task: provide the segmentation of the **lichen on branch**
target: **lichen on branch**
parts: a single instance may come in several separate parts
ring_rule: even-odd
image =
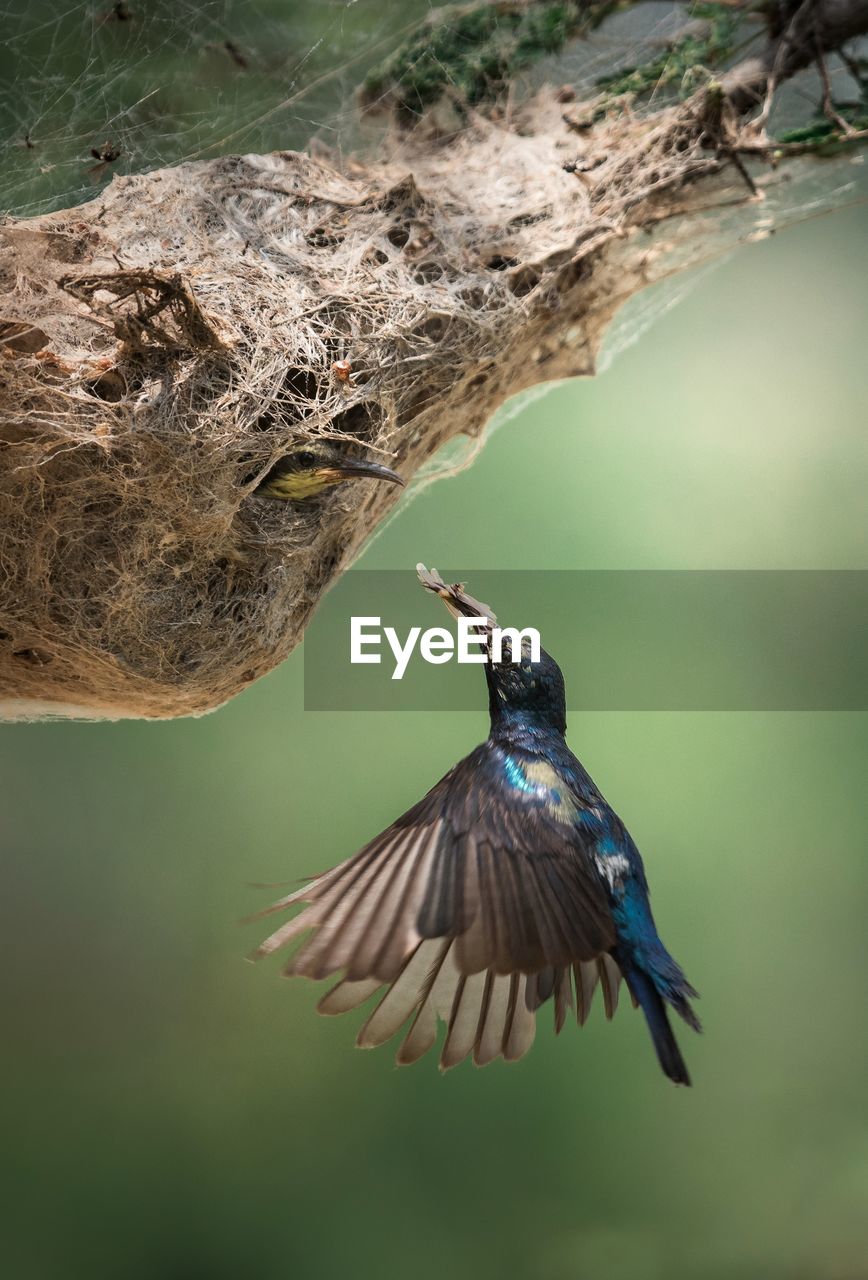
[[[710,71],[732,55],[734,42],[740,24],[739,15],[730,4],[697,4],[690,9],[690,21],[666,43],[663,51],[639,63],[602,77],[596,82],[608,100],[627,95],[637,96],[672,89],[682,100],[699,87]]]
[[[361,101],[369,107],[391,108],[401,120],[414,119],[448,92],[458,101],[473,106],[496,97],[517,73],[541,57],[559,52],[571,37],[594,28],[618,7],[618,0],[539,0],[531,5],[524,0],[502,0],[496,3],[453,5],[434,10],[418,32],[405,41],[386,61],[368,74],[360,90]]]

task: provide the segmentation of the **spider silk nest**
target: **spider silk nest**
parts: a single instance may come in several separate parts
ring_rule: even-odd
[[[86,206],[0,227],[0,698],[6,713],[165,717],[208,711],[275,666],[293,648],[320,596],[398,497],[389,485],[346,484],[306,504],[276,503],[253,493],[260,477],[294,443],[322,438],[340,441],[398,468],[407,479],[452,435],[477,433],[508,394],[543,380],[592,371],[603,328],[619,304],[663,271],[675,240],[690,236],[691,181],[720,167],[690,103],[663,109],[646,121],[625,112],[590,123],[547,90],[506,118],[473,116],[452,138],[421,129],[394,143],[390,162],[342,165],[292,152],[226,158],[118,179]],[[668,240],[635,234],[680,213]],[[353,376],[342,382],[333,365],[349,359]]]

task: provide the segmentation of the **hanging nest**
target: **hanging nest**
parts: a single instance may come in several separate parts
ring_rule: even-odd
[[[625,110],[588,112],[548,90],[512,113],[463,114],[461,130],[447,138],[431,127],[394,141],[390,163],[342,165],[292,152],[219,159],[116,180],[87,206],[0,227],[0,703],[5,714],[171,717],[213,709],[280,662],[294,648],[319,598],[397,499],[391,486],[346,485],[308,503],[284,504],[256,495],[258,481],[292,444],[321,437],[346,442],[411,476],[445,441],[460,432],[475,435],[505,397],[536,382],[592,372],[603,333],[616,308],[647,283],[701,255],[702,211],[731,199],[751,200],[755,187],[726,141],[732,126],[718,85],[643,119]]]

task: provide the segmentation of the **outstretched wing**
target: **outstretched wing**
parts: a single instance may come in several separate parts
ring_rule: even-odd
[[[613,1012],[620,973],[608,953],[616,939],[604,884],[581,840],[577,821],[579,801],[549,764],[531,757],[518,761],[487,742],[453,768],[423,799],[353,857],[268,908],[275,912],[302,901],[311,905],[265,940],[256,955],[267,955],[312,930],[285,968],[287,973],[320,979],[342,971],[345,978],[320,1003],[322,1013],[337,1013],[358,1006],[385,983],[387,992],[359,1036],[362,1045],[383,1043],[415,1014],[398,1061],[414,1061],[434,1042],[438,1014],[450,1023],[441,1063],[450,1066],[473,1050],[476,1062],[522,1055],[533,1039],[534,1013],[539,1004],[553,997],[558,1030],[572,1005],[583,1022],[597,981],[602,976],[607,1013]]]

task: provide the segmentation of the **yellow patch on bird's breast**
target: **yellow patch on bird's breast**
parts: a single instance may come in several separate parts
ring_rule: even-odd
[[[538,799],[544,802],[550,813],[564,823],[574,823],[578,816],[578,810],[569,792],[565,781],[552,766],[544,761],[536,761],[528,764],[522,763],[520,769],[530,787],[532,787]]]

